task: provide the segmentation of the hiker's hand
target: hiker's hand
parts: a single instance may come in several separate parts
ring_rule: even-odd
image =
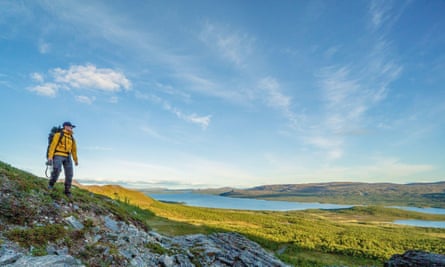
[[[76,160],[75,165],[76,166],[78,166],[78,162]]]
[[[46,164],[50,166],[51,165],[53,164],[53,160],[52,159],[48,159],[47,163]]]

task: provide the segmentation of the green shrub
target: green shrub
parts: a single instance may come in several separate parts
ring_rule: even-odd
[[[48,254],[45,247],[43,246],[36,246],[38,247],[33,247],[33,249],[31,251],[32,256],[44,256]]]
[[[16,228],[9,231],[4,234],[10,240],[18,242],[22,246],[28,248],[32,246],[34,247],[38,247],[49,242],[54,242],[66,236],[67,232],[63,225],[57,224],[52,225],[40,226],[27,229],[20,229]]]

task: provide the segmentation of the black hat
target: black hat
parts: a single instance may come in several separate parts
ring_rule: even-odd
[[[69,126],[73,128],[77,127],[76,126],[72,124],[70,123],[72,122],[66,121],[68,122],[64,122],[63,124],[64,128],[65,126]]]

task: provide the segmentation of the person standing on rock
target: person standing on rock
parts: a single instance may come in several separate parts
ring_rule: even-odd
[[[52,189],[57,181],[63,165],[65,176],[65,189],[64,193],[69,197],[71,197],[71,187],[73,175],[73,159],[76,166],[78,166],[77,149],[75,140],[73,137],[73,129],[76,126],[70,123],[72,122],[63,122],[63,129],[59,132],[55,133],[51,143],[48,150],[48,163],[53,166],[53,170],[49,181],[48,189]]]

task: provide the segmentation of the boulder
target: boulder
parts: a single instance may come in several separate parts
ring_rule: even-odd
[[[403,255],[397,254],[392,256],[384,265],[386,267],[445,267],[445,255],[439,254],[435,254],[421,251],[411,250],[407,250]]]
[[[15,263],[6,265],[4,266],[13,267],[49,267],[47,266],[56,267],[83,267],[86,265],[81,264],[79,260],[77,260],[71,256],[67,255],[62,256],[56,255],[48,255],[46,256],[35,257],[29,256],[25,256],[18,259]]]

